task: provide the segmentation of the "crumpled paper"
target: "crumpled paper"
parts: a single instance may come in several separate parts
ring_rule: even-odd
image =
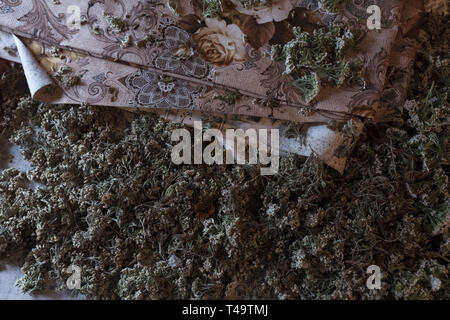
[[[290,84],[292,80],[283,73],[283,65],[270,59],[268,43],[257,50],[246,44],[244,58],[226,64],[207,61],[196,51],[192,34],[180,27],[180,21],[193,10],[189,1],[183,2],[185,14],[175,13],[166,1],[153,1],[146,4],[141,1],[130,0],[82,2],[71,0],[58,5],[45,0],[9,1],[0,1],[0,57],[23,64],[32,97],[48,103],[63,104],[88,103],[94,105],[150,110],[169,120],[191,125],[196,120],[203,120],[222,130],[229,128],[281,128],[281,153],[294,153],[306,156],[317,154],[323,161],[340,172],[344,172],[346,157],[337,153],[344,146],[353,144],[363,130],[363,120],[389,121],[404,98],[409,74],[409,66],[415,54],[414,34],[410,32],[419,19],[423,5],[421,1],[375,1],[382,9],[382,30],[369,31],[366,26],[368,1],[348,1],[338,14],[325,13],[315,0],[290,1],[292,5],[320,17],[324,24],[334,23],[355,26],[367,32],[358,47],[358,54],[364,62],[365,88],[345,86],[341,88],[323,87],[314,104],[306,105],[297,89]],[[69,66],[80,82],[69,87],[55,86],[51,76],[62,66]],[[354,133],[351,137],[330,128],[327,124],[331,121],[352,121]],[[288,138],[285,133],[290,123],[307,125],[305,139]],[[121,17],[131,27],[126,31],[112,30],[105,21],[105,15]],[[243,96],[232,105],[217,98],[228,90],[239,92]],[[399,80],[392,81],[386,76],[393,68],[406,74]],[[279,103],[275,107],[254,102],[275,97]],[[77,26],[71,25],[73,13],[78,11],[84,23]],[[176,53],[185,47],[190,56],[180,59]]]

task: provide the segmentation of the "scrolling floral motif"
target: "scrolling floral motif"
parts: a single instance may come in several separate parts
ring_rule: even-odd
[[[372,76],[368,78],[367,86],[366,89],[359,92],[352,96],[349,106],[353,113],[361,116],[372,117],[375,111],[372,107],[375,103],[379,102],[380,96],[380,92],[383,90],[385,73],[388,65],[388,54],[385,49],[381,49],[369,63],[367,68],[372,71],[371,74]]]
[[[97,17],[97,5],[104,4],[104,0],[94,0],[89,3],[86,17],[93,35],[96,39],[107,44],[103,49],[103,54],[122,61],[125,55],[133,55],[137,57],[141,64],[154,67],[160,70],[202,79],[206,79],[210,72],[211,66],[197,55],[186,57],[179,57],[174,54],[182,47],[190,48],[192,41],[191,34],[176,26],[176,21],[170,17],[163,14],[163,10],[154,4],[147,5],[140,2],[127,12],[125,4],[122,0],[115,0],[113,5],[109,4],[109,10],[114,11],[106,13],[119,17],[128,27],[121,31],[114,30],[105,23],[105,19]],[[124,47],[120,44],[120,39],[130,39],[132,44]]]
[[[15,7],[19,6],[22,4],[22,0],[1,0],[0,3],[0,14],[6,14],[13,13],[16,11],[12,8]]]
[[[267,94],[270,97],[281,99],[285,98],[289,103],[303,102],[301,90],[293,86],[292,85],[292,78],[283,74],[284,70],[285,69],[283,65],[277,62],[272,62],[266,70],[262,74],[267,77],[266,79],[261,82],[261,86],[268,89]]]
[[[94,104],[98,103],[103,100],[106,96],[108,91],[107,80],[108,82],[107,76],[104,72],[93,77],[92,76],[93,82],[88,85],[87,90],[87,94],[81,92],[77,86],[72,87],[64,90],[64,94],[68,96],[73,100],[81,103]],[[82,70],[78,73],[82,76],[86,71]]]
[[[125,23],[129,27],[125,30],[118,32],[105,24],[105,18],[98,18],[96,8],[105,4],[105,0],[91,0],[87,10],[86,19],[90,27],[91,33],[97,40],[108,44],[104,49],[104,54],[120,60],[127,55],[137,56],[141,64],[149,64],[153,49],[146,45],[149,35],[153,34],[159,25],[160,15],[155,6],[144,5],[141,1],[128,12],[127,12],[125,4],[122,0],[116,0],[109,2],[111,12],[104,13],[120,17]],[[125,47],[121,46],[121,39],[129,38],[135,44],[139,44]]]
[[[45,2],[41,0],[32,0],[33,4],[33,9],[29,12],[17,20],[24,23],[18,30],[29,34],[33,34],[37,39],[50,40],[56,42],[64,39],[69,40],[72,35],[76,34],[78,30],[69,28],[65,23],[65,13],[60,13],[56,17]]]

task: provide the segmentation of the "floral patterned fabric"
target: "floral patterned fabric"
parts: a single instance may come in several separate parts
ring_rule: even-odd
[[[220,15],[204,16],[204,6],[201,0],[180,1],[94,0],[88,2],[68,1],[58,5],[45,0],[1,0],[0,5],[0,30],[18,35],[49,74],[61,66],[70,66],[81,80],[76,86],[47,92],[49,100],[55,103],[88,103],[109,106],[152,109],[171,120],[181,121],[186,118],[186,110],[195,118],[215,117],[220,128],[232,124],[285,128],[289,122],[310,123],[312,127],[325,127],[330,120],[360,122],[366,118],[388,120],[394,107],[389,96],[393,94],[401,101],[400,85],[386,81],[389,67],[394,64],[404,71],[410,60],[395,59],[395,53],[409,47],[408,57],[414,54],[414,39],[402,31],[403,26],[420,16],[421,6],[414,1],[391,0],[361,1],[349,0],[342,3],[337,13],[331,13],[322,8],[319,0],[300,0],[254,1],[252,5],[244,5],[238,0],[223,1]],[[366,86],[344,86],[339,88],[329,85],[322,86],[316,100],[306,104],[299,89],[292,85],[293,79],[284,73],[284,64],[271,60],[270,53],[271,44],[287,44],[293,37],[293,26],[309,32],[330,24],[346,26],[362,31],[361,39],[353,54],[362,60]],[[332,134],[313,138],[320,142],[319,156],[341,172],[346,160],[333,153],[345,139],[337,131]],[[378,31],[367,30],[367,7],[374,3],[382,8],[382,29]],[[106,15],[117,17],[126,24],[127,28],[112,28],[105,19]],[[219,98],[230,91],[237,92],[242,97],[230,105]],[[78,28],[71,26],[74,5],[78,6],[82,24]],[[305,146],[297,146],[297,153],[307,155],[313,151]],[[63,54],[54,54],[54,47],[63,49]],[[0,56],[8,59],[9,53],[0,52]],[[288,152],[296,152],[290,144]],[[260,101],[275,101],[275,104]]]

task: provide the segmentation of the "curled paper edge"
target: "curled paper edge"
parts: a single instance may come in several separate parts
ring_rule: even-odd
[[[20,58],[27,81],[30,91],[31,95],[33,99],[45,102],[51,102],[45,98],[46,94],[43,94],[54,82],[33,55],[28,49],[25,45],[17,36],[13,35],[17,48],[18,54]]]

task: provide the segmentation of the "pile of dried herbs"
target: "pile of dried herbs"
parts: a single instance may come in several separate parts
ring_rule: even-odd
[[[346,82],[363,85],[361,78],[362,64],[359,58],[349,59],[345,56],[347,51],[355,46],[357,38],[350,29],[345,29],[335,26],[317,29],[310,33],[295,27],[293,32],[296,38],[283,45],[273,45],[271,54],[272,59],[284,62],[286,69],[285,73],[293,76],[294,80],[293,85],[301,89],[305,100],[308,103],[316,97],[319,92],[320,82],[329,83],[335,86],[340,87]]]
[[[23,78],[13,73],[6,74],[1,82],[0,135],[23,148],[24,157],[32,162],[32,170],[24,174],[12,168],[0,171],[0,257],[5,258],[21,249],[24,254],[21,267],[25,275],[16,284],[25,292],[36,292],[53,282],[64,291],[69,275],[64,270],[73,264],[82,268],[82,287],[74,292],[101,299],[256,298],[294,299],[450,299],[448,265],[450,257],[448,224],[450,205],[448,182],[450,167],[449,116],[449,53],[435,49],[442,30],[429,29],[423,36],[422,48],[415,63],[416,72],[403,115],[404,126],[394,128],[384,125],[369,125],[350,158],[345,174],[340,176],[313,157],[306,159],[294,156],[282,158],[279,176],[261,178],[258,168],[243,166],[173,166],[170,157],[170,134],[175,126],[149,114],[128,115],[125,111],[84,106],[49,106],[33,101],[18,90],[24,85]],[[366,268],[378,264],[383,274],[381,290],[371,291],[366,288]],[[433,23],[437,17],[429,16],[427,26],[450,26]],[[46,188],[30,188],[30,181],[41,182]]]

